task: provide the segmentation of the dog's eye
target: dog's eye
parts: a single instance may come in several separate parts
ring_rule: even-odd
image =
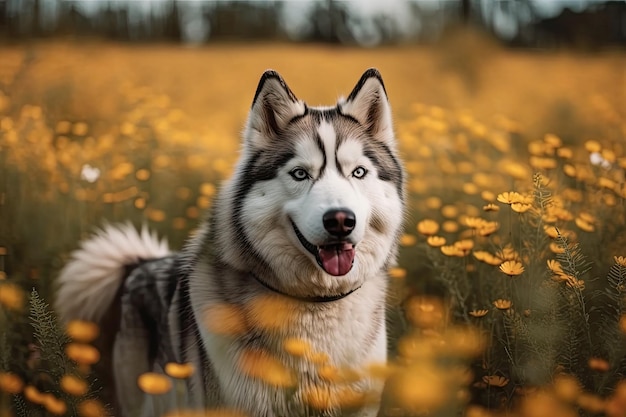
[[[359,166],[352,172],[352,176],[358,179],[362,179],[368,172],[365,167]]]
[[[305,169],[301,168],[294,168],[290,173],[291,176],[297,181],[302,181],[307,179],[311,177],[310,176],[309,174]]]

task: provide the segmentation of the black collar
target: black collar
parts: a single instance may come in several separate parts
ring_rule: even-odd
[[[251,274],[261,285],[270,290],[281,295],[305,302],[321,303],[337,301],[346,297],[361,288],[361,286],[356,287],[348,292],[335,295],[327,296],[315,296],[305,297],[297,296],[285,293],[271,286],[256,276],[256,274]]]

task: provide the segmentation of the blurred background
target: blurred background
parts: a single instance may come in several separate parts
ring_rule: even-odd
[[[266,0],[246,1],[212,0],[1,0],[0,5],[0,35],[6,40],[20,40],[62,36],[93,37],[111,40],[153,42],[164,41],[192,45],[229,40],[259,40],[313,42],[366,46],[406,42],[435,42],[452,26],[461,24],[478,27],[510,46],[544,48],[569,46],[587,48],[625,45],[626,39],[626,3],[621,0],[393,0],[386,1],[366,0],[355,1],[319,0],[277,1]]]

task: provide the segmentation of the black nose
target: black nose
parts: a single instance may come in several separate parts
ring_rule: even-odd
[[[356,222],[356,216],[351,210],[345,209],[340,209],[336,210],[328,210],[323,216],[323,223],[324,227],[329,234],[338,237],[344,237],[349,235],[354,229]]]

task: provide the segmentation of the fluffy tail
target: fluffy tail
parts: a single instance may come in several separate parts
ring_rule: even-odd
[[[81,243],[79,249],[72,252],[70,260],[61,271],[58,280],[60,286],[55,303],[56,310],[63,321],[78,319],[94,321],[99,321],[107,311],[126,275],[126,267],[148,259],[164,257],[170,253],[166,240],[159,241],[155,233],[150,233],[145,225],[139,233],[131,224],[117,225],[108,225],[104,226],[92,236]]]

